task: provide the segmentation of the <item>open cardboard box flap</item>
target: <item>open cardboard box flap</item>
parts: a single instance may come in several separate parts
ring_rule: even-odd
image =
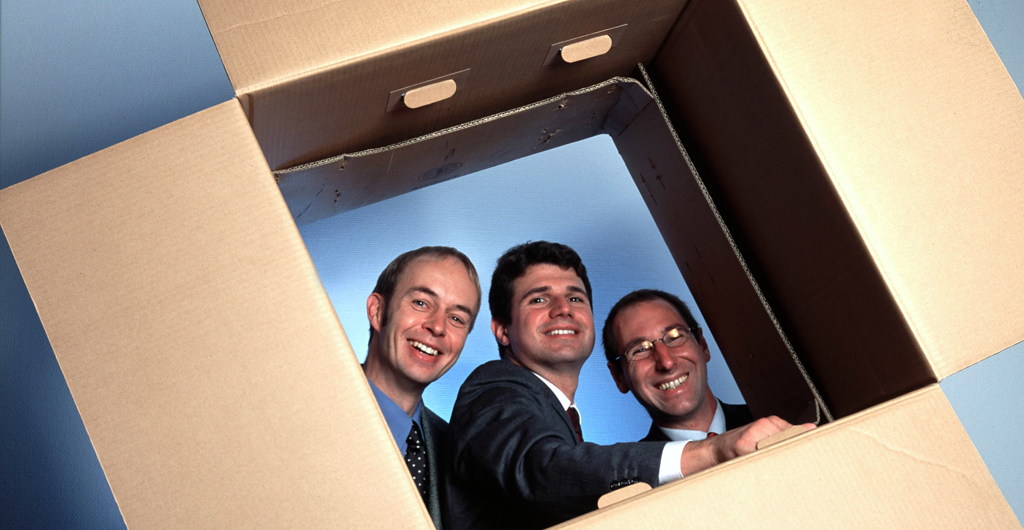
[[[1003,498],[938,385],[931,386],[819,428],[807,434],[710,469],[696,475],[559,525],[557,529],[693,528],[751,528],[766,529],[817,528],[861,530],[866,529],[929,528],[954,530],[1018,529],[1022,527]]]
[[[236,100],[229,101],[1,191],[0,221],[128,528],[428,528],[430,521],[299,235]]]
[[[849,414],[945,377],[1024,340],[1024,282],[1019,281],[1024,262],[1024,102],[966,3],[956,0],[938,2],[833,4],[747,0],[736,2],[692,2],[651,65],[656,84],[707,185],[781,323],[837,417]]]

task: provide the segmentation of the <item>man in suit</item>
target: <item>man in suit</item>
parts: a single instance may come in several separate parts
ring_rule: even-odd
[[[442,376],[458,360],[481,304],[481,291],[476,270],[470,260],[460,252],[450,247],[424,247],[400,255],[382,272],[372,293],[367,300],[367,314],[370,324],[369,349],[363,369],[390,430],[405,459],[436,528],[450,528],[446,475],[451,466],[450,431],[447,423],[422,404],[422,393],[428,385]]]
[[[707,364],[710,354],[700,328],[684,302],[672,294],[657,290],[643,289],[627,294],[613,306],[605,322],[602,337],[609,370],[619,390],[624,393],[631,392],[653,419],[650,431],[642,441],[697,441],[745,426],[754,420],[747,406],[724,404],[715,398],[707,380]]]
[[[595,509],[598,497],[625,485],[641,482],[656,486],[753,450],[758,441],[790,425],[777,418],[754,421],[742,436],[721,441],[628,443],[605,446],[584,442],[579,412],[573,403],[581,368],[593,350],[595,337],[590,284],[583,262],[570,247],[538,240],[511,248],[498,261],[490,289],[491,329],[498,343],[500,359],[480,365],[461,387],[452,415],[454,462],[452,497],[453,521],[457,529],[535,529],[548,527]]]

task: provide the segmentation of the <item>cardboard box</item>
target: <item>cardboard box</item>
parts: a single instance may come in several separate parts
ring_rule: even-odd
[[[131,527],[431,527],[296,229],[296,224],[601,132],[612,135],[753,410],[798,419],[814,418],[816,399],[790,352],[794,351],[825,406],[840,420],[808,434],[566,524],[590,528],[614,524],[623,516],[659,527],[679,524],[673,506],[711,505],[727,491],[741,491],[751,502],[700,521],[766,526],[766,510],[782,522],[820,526],[901,527],[914,520],[939,528],[1020,528],[934,382],[1024,339],[1019,276],[1024,267],[1024,228],[1016,221],[1024,206],[1024,103],[967,6],[960,1],[805,5],[794,1],[568,2],[348,6],[305,2],[201,2],[238,98],[1,191],[0,220],[126,522]],[[448,78],[457,86],[454,96],[432,106],[387,111],[395,92]],[[577,63],[547,62],[558,44],[618,32],[608,53]],[[648,64],[665,108],[635,79],[637,63]],[[274,171],[320,160],[325,164],[274,176]],[[666,113],[692,157],[680,150]],[[769,475],[771,488],[750,491]]]

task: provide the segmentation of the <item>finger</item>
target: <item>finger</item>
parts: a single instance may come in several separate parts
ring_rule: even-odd
[[[789,428],[792,426],[790,423],[783,419],[773,415],[768,417],[769,421],[774,425],[778,432]]]

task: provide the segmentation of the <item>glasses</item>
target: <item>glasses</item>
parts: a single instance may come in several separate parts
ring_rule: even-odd
[[[682,327],[675,327],[668,330],[663,337],[652,341],[645,340],[635,344],[630,347],[614,360],[625,358],[631,362],[640,361],[649,357],[653,351],[655,343],[660,340],[669,348],[676,348],[684,345],[699,332],[700,328],[695,328],[689,329]]]

